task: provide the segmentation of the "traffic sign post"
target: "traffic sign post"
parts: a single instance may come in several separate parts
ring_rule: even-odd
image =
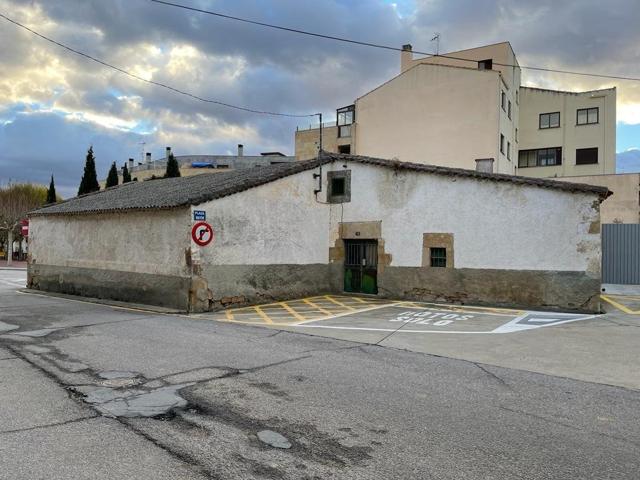
[[[204,222],[197,222],[192,229],[192,238],[195,243],[200,246],[207,246],[213,241],[214,237],[214,232],[212,227],[208,223]]]

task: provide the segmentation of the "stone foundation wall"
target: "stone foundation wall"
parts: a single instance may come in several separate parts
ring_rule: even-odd
[[[224,265],[203,267],[201,276],[185,277],[73,267],[42,265],[29,265],[28,284],[30,288],[46,291],[159,306],[193,312],[278,301],[330,293],[343,294],[343,265],[334,263],[302,265]],[[581,272],[430,268],[385,266],[378,274],[379,296],[394,299],[568,311],[599,312],[600,279],[591,277]]]
[[[594,278],[583,272],[553,271],[428,268],[416,267],[398,267],[388,266],[378,276],[379,295],[391,298],[435,302],[470,304],[538,309],[592,312],[600,312],[600,278]]]
[[[201,276],[206,280],[210,302],[208,309],[263,303],[330,293],[336,290],[333,284],[332,266],[327,264],[307,264],[299,265],[275,264],[273,265],[207,265],[202,267]],[[199,309],[204,309],[201,303]]]
[[[174,308],[185,311],[189,310],[189,291],[192,279],[186,277],[88,268],[30,264],[28,268],[28,287],[38,290],[82,296]]]

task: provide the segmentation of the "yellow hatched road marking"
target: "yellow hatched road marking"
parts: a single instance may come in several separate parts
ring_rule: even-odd
[[[310,300],[308,299],[303,299],[303,303],[304,302],[311,306],[320,311],[326,315],[334,315],[334,313],[319,306]]]
[[[257,312],[264,321],[266,323],[272,324],[273,322],[269,316],[265,314],[261,307],[258,306],[254,306],[255,311]]]
[[[332,297],[328,295],[324,296],[324,298],[325,298],[331,302],[342,307],[352,310],[356,310],[357,309],[353,307],[345,304],[336,300]]]
[[[366,304],[370,302],[365,301],[365,300],[358,297],[350,297],[348,298],[352,298],[357,301],[361,303],[365,303]]]
[[[625,313],[630,314],[636,315],[640,314],[640,311],[635,311],[621,304],[607,296],[601,294],[601,298],[612,305]]]
[[[300,314],[291,307],[290,305],[285,302],[281,302],[280,305],[299,321],[303,321],[307,318]]]

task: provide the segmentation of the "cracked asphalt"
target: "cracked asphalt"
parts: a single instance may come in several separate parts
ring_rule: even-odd
[[[375,345],[258,327],[144,312],[17,292],[22,273],[0,271],[0,358],[0,479],[365,479],[637,479],[640,468],[640,391],[633,389]],[[291,448],[278,448],[261,441],[257,435],[265,430],[281,435]]]

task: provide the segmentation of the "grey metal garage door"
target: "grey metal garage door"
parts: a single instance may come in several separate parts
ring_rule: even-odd
[[[640,224],[602,224],[602,283],[615,284],[640,285]]]

